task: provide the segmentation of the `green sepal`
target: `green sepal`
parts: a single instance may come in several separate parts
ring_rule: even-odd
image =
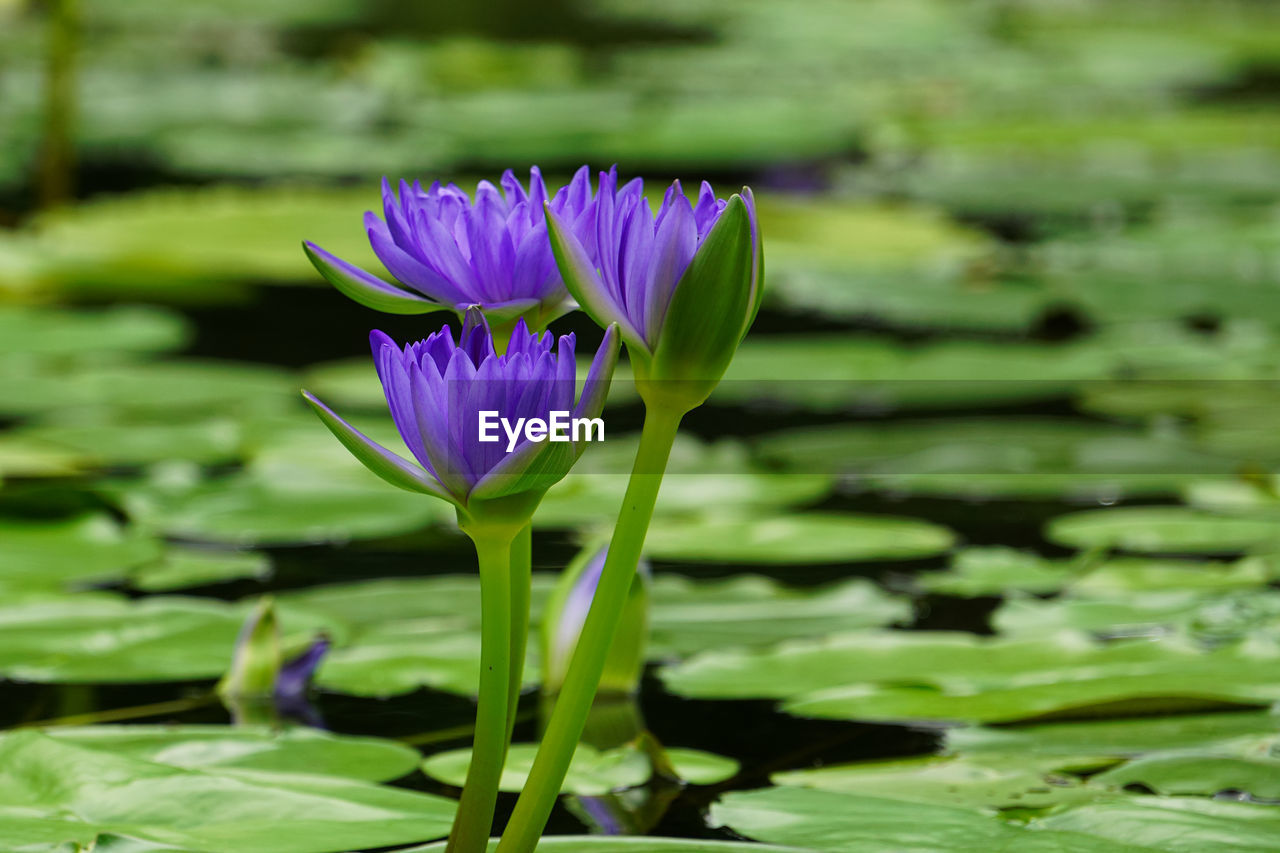
[[[413,315],[451,309],[452,307],[402,289],[386,282],[304,241],[303,248],[308,258],[322,277],[347,297],[360,304],[383,313]]]
[[[749,209],[741,196],[735,194],[702,244],[675,289],[644,380],[651,387],[640,389],[648,404],[653,394],[679,399],[686,410],[700,404],[718,384],[733,357],[758,304],[757,288],[753,279],[754,235]]]
[[[280,630],[272,598],[266,595],[259,601],[243,624],[236,642],[230,667],[217,686],[217,694],[225,699],[259,698],[272,696],[283,663]]]
[[[433,477],[420,467],[378,444],[350,425],[306,390],[301,393],[329,430],[355,458],[373,473],[390,484],[406,490],[436,496],[458,506],[458,501],[441,486]]]

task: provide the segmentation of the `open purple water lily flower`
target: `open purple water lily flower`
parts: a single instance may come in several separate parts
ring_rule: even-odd
[[[453,183],[443,186],[438,181],[425,190],[419,182],[399,184],[398,195],[387,180],[383,181],[383,219],[372,212],[365,213],[365,225],[374,253],[399,284],[391,284],[307,241],[303,248],[319,272],[345,295],[373,309],[391,313],[413,314],[450,309],[461,315],[471,306],[479,306],[493,325],[509,325],[520,316],[536,331],[574,307],[558,271],[548,242],[543,207],[547,206],[589,243],[590,176],[585,166],[550,200],[540,170],[533,166],[527,190],[508,169],[496,185],[481,180],[473,198]]]
[[[586,222],[594,222],[595,234],[583,239],[583,226],[550,205],[545,206],[550,239],[567,288],[584,310],[602,325],[617,323],[626,342],[642,395],[667,394],[683,411],[703,401],[721,377],[761,306],[763,261],[753,195],[748,187],[724,201],[704,181],[695,202],[687,198],[678,180],[667,191],[656,217],[643,193],[643,182],[637,178],[619,187],[615,169],[602,175]]]
[[[403,348],[379,331],[370,334],[374,360],[395,425],[417,463],[405,459],[363,435],[308,392],[303,392],[329,429],[370,470],[397,487],[442,497],[466,512],[476,511],[477,504],[529,492],[537,497],[566,474],[585,447],[585,441],[530,440],[526,434],[513,439],[496,428],[497,441],[481,441],[481,412],[495,412],[510,424],[534,418],[548,421],[553,412],[567,412],[571,418],[596,418],[602,410],[619,352],[616,329],[608,329],[575,404],[575,336],[530,333],[523,320],[517,321],[505,354],[497,355],[486,320],[476,308],[468,311],[457,343],[448,327]]]

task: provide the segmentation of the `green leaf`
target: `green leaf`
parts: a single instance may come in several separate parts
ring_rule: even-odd
[[[303,246],[304,253],[319,273],[334,287],[349,298],[364,306],[383,313],[416,315],[442,310],[448,310],[451,306],[445,305],[386,282],[346,262],[310,243],[304,241]]]
[[[1280,758],[1259,749],[1259,754],[1244,757],[1217,755],[1155,755],[1129,762],[1100,774],[1094,779],[1095,783],[1118,786],[1140,785],[1157,793],[1167,795],[1190,794],[1212,795],[1222,791],[1244,792],[1256,798],[1267,800],[1280,799]],[[1264,742],[1261,748],[1274,747],[1273,742]]]
[[[402,489],[438,497],[456,505],[458,501],[447,493],[437,480],[418,465],[404,459],[373,441],[350,425],[312,395],[304,391],[303,395],[329,430],[354,456],[372,472],[390,484]]]
[[[696,518],[681,520],[655,519],[646,542],[646,551],[657,560],[758,564],[835,563],[863,560],[911,559],[944,553],[951,545],[954,538],[949,530],[921,520],[886,516],[820,513],[805,513],[741,518]]]
[[[69,358],[87,363],[105,354],[120,353],[147,353],[171,350],[180,347],[189,337],[188,323],[180,316],[157,307],[125,306],[93,311],[75,311],[64,308],[17,306],[2,306],[0,310],[0,359],[8,356]]]
[[[116,581],[138,568],[162,558],[163,543],[133,527],[124,527],[106,514],[93,513],[55,521],[28,521],[0,517],[0,588],[16,590],[42,589],[51,590]]]
[[[652,775],[650,762],[644,751],[637,746],[630,745],[607,750],[598,750],[585,743],[579,743],[561,788],[562,792],[585,796],[596,796],[644,785]],[[663,750],[682,780],[695,784],[713,784],[731,777],[738,771],[737,761],[692,749]],[[471,759],[471,749],[459,749],[433,755],[422,761],[422,769],[429,776],[456,787],[462,787]],[[538,744],[512,744],[503,771],[499,790],[516,793],[524,788],[538,748]]]
[[[651,837],[547,836],[538,842],[538,853],[811,853],[805,849],[740,842]],[[445,845],[441,843],[401,850],[396,853],[443,853]],[[492,839],[488,847],[489,853],[495,850],[498,839]]]
[[[376,782],[392,780],[414,771],[421,759],[416,750],[391,740],[336,735],[310,728],[275,729],[270,727],[201,725],[96,725],[48,729],[43,733],[59,741],[117,756],[189,769],[224,767],[287,773],[307,773]],[[0,736],[1,741],[13,734]]]
[[[213,853],[329,853],[368,845],[385,846],[439,837],[447,831],[455,806],[443,798],[332,776],[219,767],[181,768],[88,749],[32,732],[4,736],[0,744],[0,835],[10,841],[16,834],[7,828],[13,822],[20,834],[38,820],[41,833],[34,841],[74,842],[97,833],[114,834]]]
[[[879,632],[848,633],[822,640],[794,641],[771,649],[706,652],[660,671],[669,690],[694,698],[784,698],[784,710],[800,716],[873,721],[1000,722],[1112,712],[1145,713],[1227,706],[1264,706],[1280,698],[1280,691],[1262,672],[1280,657],[1280,648],[1267,640],[1206,651],[1179,639],[1121,641],[1104,644],[1072,631],[1024,638],[981,638],[957,632]]]
[[[771,843],[789,844],[822,851],[872,853],[964,853],[980,850],[1013,850],[1037,853],[1138,853],[1142,850],[1081,833],[1033,829],[1007,824],[997,818],[969,808],[907,802],[881,797],[788,787],[729,793],[711,809],[710,820],[752,838]]]
[[[147,564],[131,571],[129,581],[131,586],[137,589],[152,592],[159,592],[244,579],[265,579],[271,572],[271,561],[267,554],[260,552],[173,546],[168,548],[157,562]]]
[[[1106,547],[1144,553],[1222,554],[1235,553],[1258,547],[1273,547],[1280,543],[1280,533],[1272,521],[1216,515],[1184,507],[1118,507],[1074,513],[1050,521],[1047,534],[1054,542],[1080,548]]]
[[[1131,845],[1144,849],[1181,853],[1261,853],[1275,850],[1275,840],[1280,832],[1280,818],[1273,807],[1191,798],[1130,797],[1114,801],[1089,804],[1044,818],[1042,825],[1052,830],[1093,835],[1102,850],[1109,844]]]

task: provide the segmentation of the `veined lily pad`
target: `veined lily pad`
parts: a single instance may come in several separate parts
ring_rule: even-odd
[[[65,587],[117,580],[136,568],[159,559],[163,551],[163,543],[134,528],[123,526],[104,514],[86,514],[74,518],[52,521],[0,520],[0,588],[53,590]]]
[[[660,500],[655,510],[658,515],[679,517],[713,507],[726,511],[738,509],[756,511],[819,500],[831,490],[835,478],[828,472],[794,474],[762,470],[751,463],[746,447],[729,440],[708,444],[683,436],[677,439],[663,480]],[[590,446],[569,475],[549,490],[533,520],[538,527],[581,527],[591,524],[612,524],[621,505],[638,443],[634,436],[612,437],[607,433],[604,444]]]
[[[612,837],[590,836],[547,836],[538,842],[538,853],[812,853],[807,848],[783,847],[743,842],[700,840],[676,838],[625,836]],[[398,851],[398,853],[443,853],[445,845],[441,843]],[[498,842],[494,839],[489,842],[488,853],[494,851]]]
[[[247,609],[208,599],[160,597],[131,601],[103,593],[83,593],[72,596],[15,598],[0,606],[0,674],[15,680],[66,683],[119,683],[216,678],[228,668],[234,644]],[[327,626],[319,620],[297,617],[284,627],[295,638],[306,637]]]
[[[1128,428],[1065,420],[986,419],[936,420],[878,426],[846,425],[802,428],[765,437],[756,443],[762,455],[793,470],[841,474],[877,487],[914,494],[974,497],[1038,497],[1062,495],[1077,498],[1107,497],[1112,500],[1126,494],[1173,494],[1191,480],[1232,471],[1233,462],[1200,452],[1185,442],[1146,435]]]
[[[158,561],[141,566],[130,573],[130,585],[138,589],[153,592],[166,591],[247,578],[262,578],[269,574],[271,567],[270,558],[262,552],[170,546]]]
[[[699,562],[730,562],[752,564],[791,563],[835,563],[862,560],[888,560],[921,558],[945,552],[953,543],[953,535],[946,529],[921,520],[894,517],[805,513],[799,514],[736,518],[717,518],[677,520],[655,519],[646,542],[646,550],[654,559]]]
[[[817,589],[790,588],[760,576],[741,576],[720,581],[696,581],[666,574],[656,577],[651,590],[650,655],[685,655],[708,649],[741,646],[758,646],[796,637],[811,636],[883,625],[910,617],[910,603],[886,594],[866,579],[853,579]]]
[[[561,787],[562,792],[588,796],[608,793],[645,784],[651,776],[651,762],[642,750],[632,745],[601,751],[581,742],[576,749],[567,775]],[[739,770],[735,760],[696,750],[682,749],[665,749],[664,753],[679,777],[695,784],[713,784],[731,777]],[[438,753],[421,762],[424,773],[448,784],[462,787],[472,757],[470,748]],[[517,793],[524,789],[538,749],[538,744],[512,744],[503,769],[500,790]]]
[[[1280,546],[1280,532],[1273,521],[1211,514],[1184,507],[1118,507],[1070,514],[1053,520],[1048,527],[1048,537],[1059,543],[1079,548],[1106,547],[1145,553],[1233,553],[1255,548]]]
[[[188,769],[213,768],[236,768],[287,773],[306,773],[378,782],[391,780],[412,772],[421,760],[416,750],[393,741],[372,738],[340,736],[308,728],[293,728],[277,731],[266,727],[198,725],[99,725],[45,730],[45,735],[66,743],[127,758]],[[0,743],[15,734],[0,735]]]
[[[978,850],[1014,850],[1038,853],[1139,853],[1143,850],[1073,831],[1047,831],[1009,824],[972,808],[918,803],[866,795],[790,787],[728,793],[712,810],[710,820],[742,834],[766,842],[796,845],[821,851],[873,853],[967,853]]]
[[[218,417],[200,420],[175,421],[170,419],[144,420],[119,420],[98,411],[86,416],[32,425],[17,432],[18,437],[76,454],[82,465],[138,465],[171,460],[179,460],[210,464],[233,461],[239,458],[243,450],[243,427],[236,420]]]
[[[1263,742],[1257,754],[1242,756],[1199,754],[1159,754],[1129,762],[1099,774],[1092,780],[1099,784],[1119,786],[1140,785],[1159,794],[1174,795],[1197,794],[1212,795],[1223,791],[1244,792],[1257,798],[1269,800],[1280,800],[1280,757],[1265,749],[1270,746],[1274,751],[1274,740]]]
[[[42,308],[19,306],[0,306],[0,358],[16,356],[48,358],[55,357],[86,361],[105,353],[146,353],[175,349],[184,343],[188,335],[187,324],[177,315],[156,307],[117,307],[99,311],[74,311],[62,308]]]
[[[1039,808],[1093,799],[1106,788],[1086,787],[1079,778],[1056,772],[1064,762],[1061,758],[1033,760],[1015,754],[1001,755],[992,754],[973,757],[937,756],[825,766],[773,774],[774,784],[873,796],[920,803],[985,808]]]
[[[1280,689],[1263,673],[1280,655],[1280,648],[1268,640],[1204,652],[1191,643],[1170,638],[1161,641],[1137,640],[1101,644],[1073,631],[1028,638],[992,639],[942,632],[870,632],[837,636],[820,641],[793,641],[768,650],[708,652],[661,670],[669,690],[696,698],[781,698],[787,711],[802,716],[875,721],[1008,722],[1053,716],[1090,714],[1107,708],[1131,713],[1227,706],[1265,706],[1280,698]]]
[[[1127,797],[1109,801],[1092,803],[1046,817],[1039,824],[1051,830],[1072,833],[1086,833],[1096,837],[1100,850],[1108,848],[1104,844],[1120,844],[1124,850],[1151,850],[1175,853],[1262,853],[1275,850],[1275,840],[1280,831],[1280,818],[1273,807],[1209,800],[1201,798],[1149,797]]]
[[[87,843],[99,834],[112,834],[213,853],[334,853],[360,846],[401,844],[440,836],[447,832],[455,806],[450,800],[335,776],[210,767],[187,769],[89,749],[32,732],[5,736],[0,745],[0,831],[9,843]]]

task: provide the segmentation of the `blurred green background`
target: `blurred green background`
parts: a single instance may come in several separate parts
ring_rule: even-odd
[[[262,592],[276,592],[290,644],[324,630],[335,640],[313,699],[334,731],[407,739],[427,753],[465,744],[478,652],[473,559],[443,506],[391,490],[352,462],[297,399],[303,384],[388,443],[395,440],[365,348],[371,326],[407,341],[435,330],[438,320],[378,315],[331,292],[298,249],[304,238],[376,270],[359,218],[378,203],[380,178],[476,180],[539,164],[554,183],[585,163],[647,178],[755,187],[767,249],[767,304],[721,388],[686,424],[648,543],[656,569],[650,664],[640,698],[650,728],[667,744],[713,751],[679,796],[627,812],[631,830],[714,838],[743,836],[827,850],[901,850],[918,831],[943,850],[1025,849],[1031,832],[1044,850],[1277,850],[1280,752],[1270,706],[1280,698],[1280,221],[1280,4],[1258,0],[578,0],[396,3],[390,0],[0,0],[0,678],[0,725],[127,719],[225,725],[209,685],[225,670],[238,627]],[[579,547],[609,527],[641,414],[624,376],[606,413],[610,434],[548,498],[536,521],[537,600]],[[457,756],[436,756],[400,786],[448,794]],[[114,816],[116,831],[208,851],[212,842]],[[0,737],[37,769],[68,761],[48,743]],[[431,837],[416,828],[342,837],[369,847]],[[600,826],[573,800],[552,825],[571,834]],[[139,753],[81,731],[77,748],[135,760]],[[591,349],[600,335],[581,314],[557,322]],[[0,839],[19,820],[0,803]],[[40,803],[60,815],[83,801]]]

